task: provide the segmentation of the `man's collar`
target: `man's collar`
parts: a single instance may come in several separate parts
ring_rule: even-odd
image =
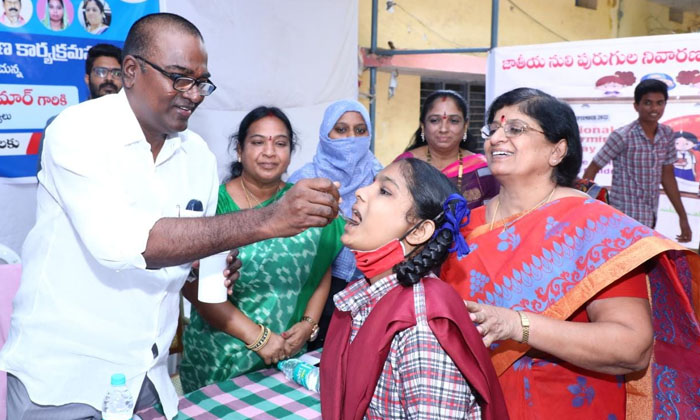
[[[146,141],[145,135],[130,105],[124,87],[120,91],[114,94],[105,95],[99,98],[90,99],[95,101],[104,100],[112,100],[116,102],[116,107],[114,107],[114,119],[119,122],[120,130],[119,136],[125,146],[142,141]]]

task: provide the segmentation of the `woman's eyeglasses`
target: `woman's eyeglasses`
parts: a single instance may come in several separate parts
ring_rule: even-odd
[[[544,134],[544,132],[530,127],[524,122],[517,120],[510,120],[512,121],[507,121],[503,124],[495,122],[485,125],[481,129],[481,135],[483,139],[489,139],[498,129],[502,127],[507,138],[511,138],[519,136],[529,131],[533,131]]]

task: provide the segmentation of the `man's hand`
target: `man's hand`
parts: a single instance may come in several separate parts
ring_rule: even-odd
[[[270,220],[272,229],[275,237],[286,237],[295,235],[311,227],[322,227],[328,224],[337,216],[339,208],[339,194],[337,186],[330,180],[325,178],[301,179],[278,201],[271,206],[272,216]]]
[[[679,222],[681,233],[677,237],[677,241],[682,243],[689,242],[692,238],[692,233],[687,217],[680,217]]]
[[[227,267],[223,273],[225,277],[225,285],[228,290],[228,295],[232,295],[234,285],[236,281],[240,276],[239,269],[241,268],[242,264],[240,260],[237,257],[239,253],[238,249],[232,249],[227,257]]]

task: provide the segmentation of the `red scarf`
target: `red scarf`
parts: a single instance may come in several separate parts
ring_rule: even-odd
[[[364,275],[368,280],[391,269],[405,259],[405,250],[402,242],[398,239],[394,239],[383,246],[371,251],[365,251],[351,250],[355,257],[356,262],[356,266]]]
[[[321,358],[321,406],[323,418],[339,420],[361,420],[365,415],[389,352],[392,340],[398,332],[416,325],[413,294],[413,288],[400,286],[393,289],[380,300],[351,343],[350,339],[352,319],[349,312],[341,312],[335,309]],[[478,394],[483,420],[495,420],[508,419],[504,398],[487,350],[469,317],[463,302],[450,286],[435,277],[427,277],[422,280],[425,289],[426,311],[429,325],[440,344],[454,362],[473,390]]]

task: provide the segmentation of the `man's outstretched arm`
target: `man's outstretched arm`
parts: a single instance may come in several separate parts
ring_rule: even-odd
[[[328,225],[337,215],[339,195],[337,188],[329,179],[316,178],[302,180],[297,183],[278,201],[265,207],[209,217],[195,218],[163,218],[158,220],[150,231],[145,251],[142,253],[148,268],[152,269],[183,264],[194,261],[200,258],[270,238],[292,236],[312,227]]]

